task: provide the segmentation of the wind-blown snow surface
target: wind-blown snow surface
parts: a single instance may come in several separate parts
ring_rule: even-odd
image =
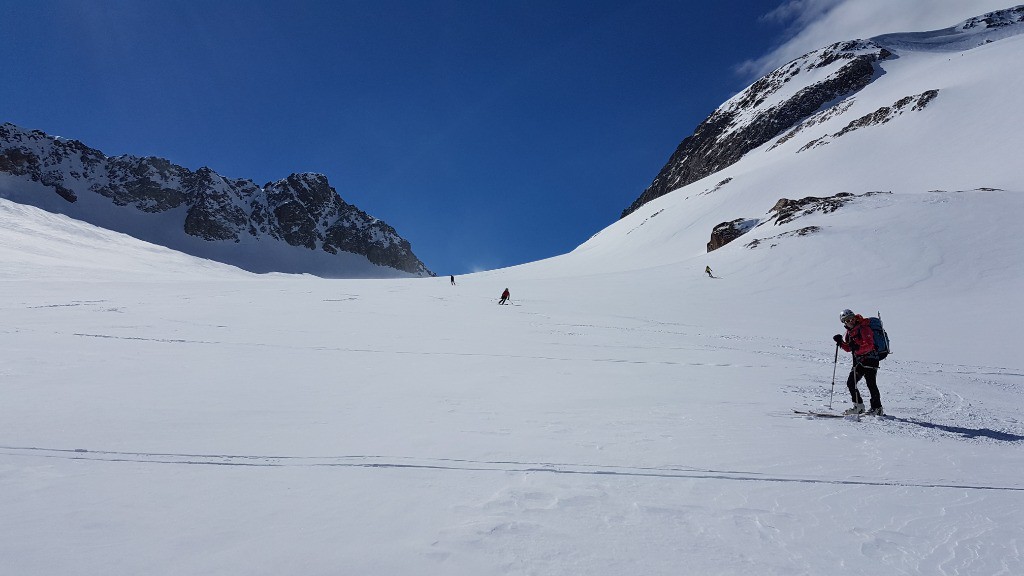
[[[448,280],[345,280],[253,275],[172,253],[73,221],[0,201],[0,315],[0,564],[5,574],[412,574],[675,575],[679,574],[1012,575],[1023,573],[1024,367],[1018,349],[1024,270],[1024,243],[1018,233],[1024,202],[1018,162],[1020,74],[994,82],[991,65],[1014,71],[1021,45],[1018,36],[962,53],[900,52],[836,125],[820,124],[770,151],[767,145],[717,175],[652,201],[564,257]],[[792,414],[792,409],[845,408],[848,355],[834,356],[839,311],[848,307],[867,315],[881,310],[894,347],[878,378],[888,418],[815,420]],[[712,226],[738,217],[763,220],[778,197],[828,196],[840,192],[890,192],[859,197],[832,214],[812,214],[780,227],[767,223],[712,254],[703,253]],[[850,119],[931,88],[941,90],[930,106],[797,153],[804,141],[835,132]],[[511,289],[513,306],[495,305],[504,287]],[[783,235],[811,225],[821,229],[807,236]],[[703,276],[708,263],[720,279]]]

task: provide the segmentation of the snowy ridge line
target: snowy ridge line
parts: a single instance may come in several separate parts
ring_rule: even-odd
[[[505,461],[484,461],[460,459],[374,456],[341,456],[335,457],[291,456],[215,455],[104,451],[31,447],[0,446],[3,455],[128,463],[268,467],[333,467],[461,471],[474,472],[483,471],[608,476],[723,480],[757,482],[821,484],[910,488],[940,488],[997,491],[1024,491],[1022,486],[997,486],[943,483],[902,482],[898,480],[834,479],[776,475],[768,476],[758,472],[730,471],[671,466],[661,467],[631,467],[608,465]],[[406,463],[401,460],[418,461]]]

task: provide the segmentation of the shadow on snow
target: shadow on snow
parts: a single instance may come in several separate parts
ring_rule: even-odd
[[[915,425],[930,429],[934,429],[953,434],[959,435],[965,438],[971,439],[978,438],[986,438],[999,441],[1012,442],[1019,442],[1024,441],[1024,436],[1007,432],[1003,432],[985,428],[980,428],[976,429],[956,426],[943,425],[915,419],[892,417],[892,420]]]

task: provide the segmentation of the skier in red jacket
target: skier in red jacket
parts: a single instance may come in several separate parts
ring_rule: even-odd
[[[882,416],[883,411],[876,379],[879,362],[874,339],[874,334],[867,319],[859,314],[854,314],[850,309],[844,309],[840,316],[841,321],[847,329],[845,338],[837,333],[832,339],[845,351],[853,353],[853,365],[847,383],[854,405],[843,414],[858,414],[865,413],[863,399],[857,387],[858,380],[863,377],[870,393],[870,408],[866,414]]]
[[[508,288],[505,288],[501,295],[501,297],[498,303],[504,305],[510,298],[510,293]]]

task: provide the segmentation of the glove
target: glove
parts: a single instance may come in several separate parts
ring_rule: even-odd
[[[833,338],[837,345],[842,344],[843,340],[842,336],[838,334],[836,334]]]

